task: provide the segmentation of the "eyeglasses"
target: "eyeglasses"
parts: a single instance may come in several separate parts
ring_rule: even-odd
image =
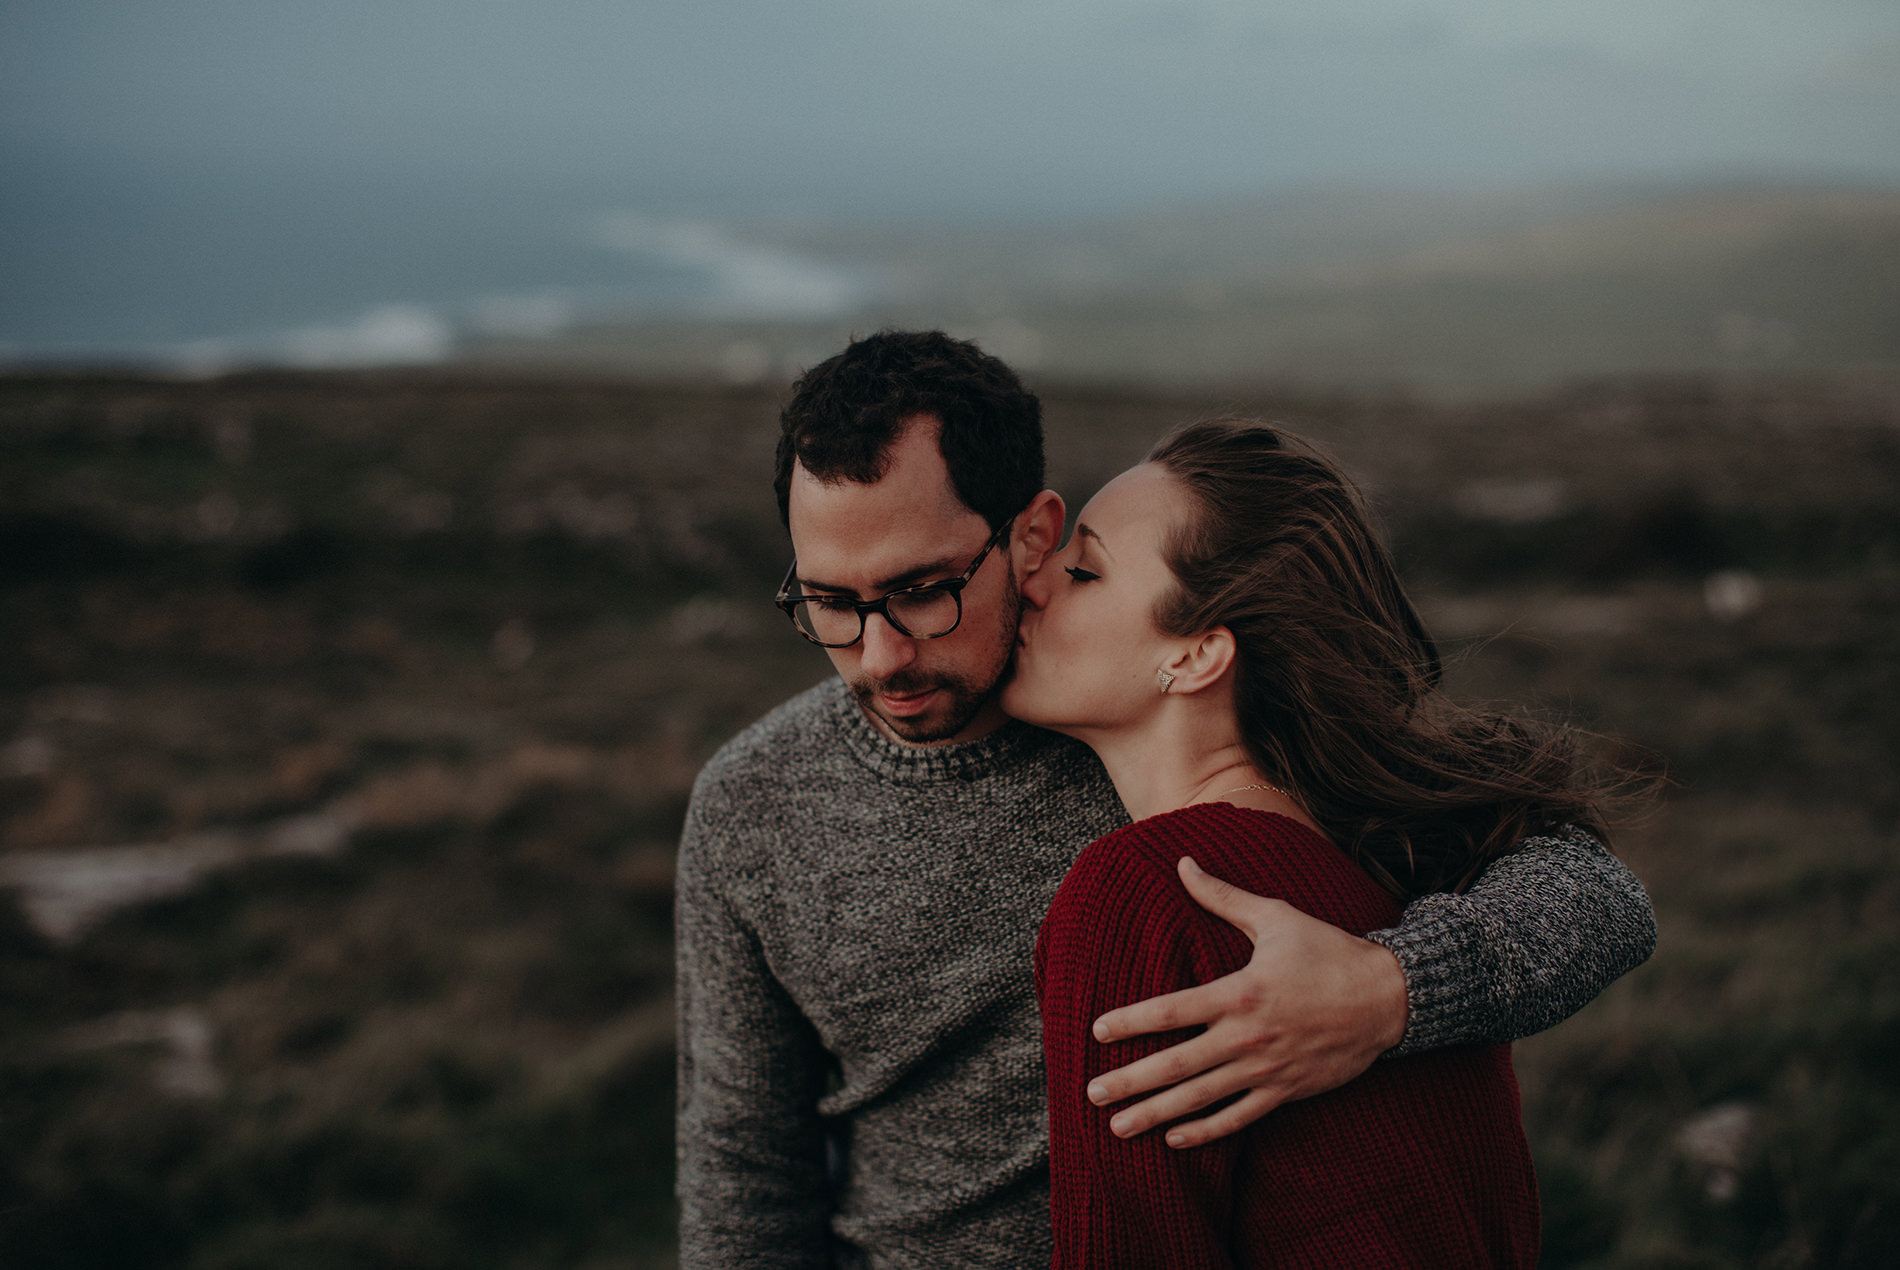
[[[846,648],[861,640],[868,614],[879,613],[896,631],[915,639],[936,639],[952,633],[961,621],[961,594],[992,550],[1005,539],[1012,521],[1004,520],[960,577],[896,589],[874,600],[861,601],[833,594],[802,595],[795,592],[797,563],[794,559],[774,601],[786,613],[802,636],[825,648]]]

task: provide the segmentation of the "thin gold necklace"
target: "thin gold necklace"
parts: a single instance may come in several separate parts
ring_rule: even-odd
[[[1223,798],[1228,794],[1253,790],[1273,792],[1291,800],[1292,796],[1288,792],[1276,785],[1264,784],[1249,784],[1227,790],[1214,796],[1215,799]]]

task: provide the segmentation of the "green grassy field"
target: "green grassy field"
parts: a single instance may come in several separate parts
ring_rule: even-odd
[[[768,490],[776,401],[769,390],[368,374],[173,381],[97,376],[0,378],[0,876],[16,902],[0,906],[0,1264],[65,1267],[639,1267],[671,1263],[670,873],[673,841],[693,771],[726,735],[827,670],[768,604],[788,551]],[[1374,493],[1423,608],[1454,654],[1453,690],[1464,698],[1527,703],[1656,751],[1675,782],[1660,807],[1617,841],[1654,896],[1663,933],[1656,957],[1567,1024],[1517,1047],[1555,1267],[1888,1266],[1900,1252],[1900,398],[1821,384],[1740,389],[1674,382],[1464,407],[1347,399],[1147,397],[1045,387],[1053,482],[1078,501],[1178,420],[1230,407],[1288,422],[1338,452]]]

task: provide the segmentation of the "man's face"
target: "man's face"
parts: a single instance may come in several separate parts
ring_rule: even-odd
[[[958,500],[938,448],[935,420],[914,419],[892,447],[889,471],[877,483],[821,483],[799,466],[794,468],[789,500],[790,526],[802,590],[871,601],[897,588],[956,577],[965,571],[990,537],[991,526]],[[993,729],[1003,719],[992,698],[1011,657],[1021,605],[1010,546],[994,550],[962,591],[962,618],[951,635],[922,641],[898,632],[880,613],[866,616],[863,639],[849,647],[826,650],[834,665],[875,723],[892,737],[915,744],[968,739]]]

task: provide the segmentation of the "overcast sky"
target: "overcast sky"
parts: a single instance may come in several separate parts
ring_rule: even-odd
[[[997,221],[1105,216],[1250,192],[1366,184],[1473,191],[1577,182],[1811,179],[1900,185],[1900,0],[924,0],[0,0],[0,358],[162,347],[323,348],[442,347],[478,313],[531,313],[549,327],[583,314],[774,295],[770,309],[858,285],[811,262],[760,253],[758,221]]]
[[[722,215],[785,212],[838,216],[1086,211],[1327,180],[1528,181],[1578,176],[1784,174],[1900,180],[1900,2],[1887,0],[1173,0],[6,0],[0,7],[0,156],[14,172],[98,175],[144,167],[222,179],[539,185],[594,191],[617,206]]]

